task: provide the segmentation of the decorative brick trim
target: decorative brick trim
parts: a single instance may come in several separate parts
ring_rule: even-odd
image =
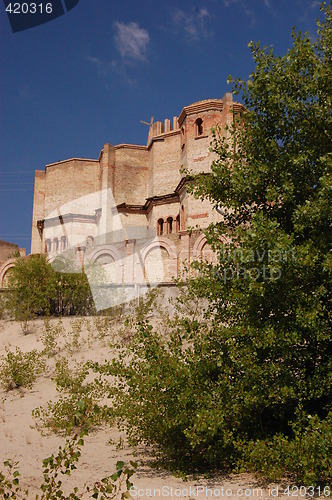
[[[194,162],[199,162],[204,160],[209,157],[208,156],[208,155],[204,156],[201,156],[193,159]]]
[[[206,211],[205,213],[195,214],[190,215],[189,217],[193,219],[196,219],[208,217],[208,213]]]

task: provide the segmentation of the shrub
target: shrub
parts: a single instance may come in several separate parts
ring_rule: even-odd
[[[12,290],[8,302],[8,307],[13,316],[18,320],[26,321],[38,315],[78,315],[95,314],[95,308],[87,277],[84,273],[64,273],[55,271],[51,264],[47,263],[45,256],[41,255],[32,255],[27,258],[18,258],[12,271],[9,280],[9,285]]]
[[[26,321],[39,314],[50,314],[51,310],[50,300],[55,294],[54,272],[51,266],[47,264],[45,257],[37,255],[26,258],[17,258],[15,265],[10,275],[9,281],[9,285],[12,291],[8,304],[9,309],[17,321],[18,320]]]
[[[64,336],[65,332],[62,324],[61,317],[56,325],[52,323],[49,318],[44,318],[44,329],[40,337],[43,344],[44,345],[43,354],[48,357],[53,357],[59,352],[60,348],[58,342],[59,337]]]
[[[55,288],[55,294],[50,298],[52,314],[61,315],[83,315],[95,314],[96,312],[87,276],[83,273],[66,273],[54,272]]]
[[[3,291],[0,294],[0,320],[3,319],[4,319],[6,312],[7,308],[8,294]]]
[[[181,470],[202,469],[220,467],[227,469],[257,471],[271,480],[278,479],[288,474],[301,485],[332,485],[332,412],[324,416],[310,416],[300,401],[294,414],[291,410],[291,405],[283,407],[283,397],[288,403],[292,388],[270,386],[268,380],[264,380],[264,366],[261,372],[257,369],[250,350],[239,349],[237,340],[215,326],[206,312],[199,314],[196,309],[197,316],[179,317],[173,323],[168,333],[157,331],[146,321],[138,323],[136,332],[127,347],[117,345],[118,359],[102,364],[91,364],[96,372],[113,377],[113,410],[120,428],[125,429],[131,443],[136,445],[141,442],[154,446],[154,450],[163,461]],[[261,387],[257,385],[259,379]]]
[[[44,371],[45,367],[45,362],[41,353],[34,349],[30,352],[24,353],[17,347],[15,353],[7,350],[6,356],[1,356],[0,373],[0,385],[7,391],[21,387],[30,389],[34,383],[38,375]]]
[[[224,390],[225,380],[217,380],[217,360],[215,360],[216,340],[208,337],[208,319],[204,319],[203,312],[196,309],[196,313],[190,317],[178,316],[176,321],[170,321],[168,335],[161,335],[146,321],[140,321],[128,347],[123,347],[122,343],[116,346],[116,350],[119,354],[118,359],[104,364],[92,364],[96,372],[117,377],[113,390],[113,409],[120,426],[126,428],[129,439],[133,444],[143,442],[157,446],[163,457],[175,461],[176,466],[212,464],[223,464],[229,456],[233,439],[230,422],[234,420],[229,413],[232,392]]]
[[[99,378],[87,381],[90,372],[89,363],[78,364],[71,370],[67,358],[61,358],[56,362],[55,375],[56,387],[60,395],[58,401],[49,401],[45,407],[40,407],[33,410],[33,416],[38,419],[43,427],[53,432],[60,434],[65,433],[69,427],[72,429],[77,427],[79,423],[79,417],[82,412],[86,412],[90,408],[94,408],[89,417],[84,420],[85,430],[97,425],[106,420],[110,423],[111,419],[111,409],[105,405],[101,405],[100,402],[109,392],[109,385],[104,381]]]
[[[304,428],[295,426],[294,438],[278,434],[267,440],[250,441],[241,454],[240,470],[259,470],[268,480],[275,480],[286,474],[292,475],[297,484],[312,485],[332,485],[332,412],[325,419],[321,419],[315,415],[310,417]]]

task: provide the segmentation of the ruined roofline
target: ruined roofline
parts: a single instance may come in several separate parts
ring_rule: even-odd
[[[159,134],[148,138],[149,140],[147,145],[147,149],[150,149],[153,143],[154,142],[159,141],[171,136],[180,134],[180,129],[178,128],[167,132],[163,132]],[[157,123],[163,123],[161,122],[154,122]]]
[[[205,100],[199,101],[184,107],[181,112],[178,119],[179,125],[180,127],[183,122],[186,116],[206,111],[215,110],[222,111],[224,106],[223,99],[209,99]]]
[[[179,134],[182,125],[186,117],[195,114],[211,111],[217,111],[221,113],[225,109],[231,105],[234,112],[239,113],[245,108],[242,104],[233,101],[233,97],[232,93],[228,92],[221,98],[207,99],[195,102],[183,108],[179,116],[180,117],[173,117],[173,124],[171,120],[165,119],[164,123],[161,121],[154,122],[150,127],[147,147],[150,148],[154,141],[158,141],[173,135]],[[167,129],[165,128],[167,123]]]
[[[147,150],[147,146],[143,145],[130,144],[126,143],[121,143],[123,144],[119,144],[115,146],[114,145],[114,149],[134,149],[143,150]]]
[[[10,242],[9,242],[5,240],[0,239],[0,246],[3,245],[10,246],[14,246],[12,247],[18,248],[18,245],[14,243]]]
[[[82,161],[93,162],[97,162],[98,164],[99,160],[97,159],[78,158],[74,157],[76,158],[71,158],[63,160],[57,161],[59,162],[54,162],[46,165],[45,168],[51,167],[65,163],[73,161]]]
[[[195,102],[183,108],[178,118],[173,116],[173,123],[171,120],[165,119],[164,123],[160,121],[154,122],[149,131],[147,146],[143,145],[125,143],[121,143],[114,146],[109,143],[105,143],[112,146],[115,150],[126,149],[146,151],[150,149],[153,143],[178,134],[180,133],[180,128],[186,116],[202,112],[214,110],[222,112],[226,102],[232,103],[233,109],[235,113],[239,113],[245,109],[243,105],[237,102],[233,102],[233,97],[231,93],[226,93],[222,99],[219,98],[207,99]],[[76,161],[92,162],[95,163],[100,162],[104,149],[102,149],[99,155],[98,159],[78,158],[77,157],[66,159],[51,163],[46,165],[45,168],[61,165],[69,162]],[[166,121],[168,130],[165,130],[166,126]]]

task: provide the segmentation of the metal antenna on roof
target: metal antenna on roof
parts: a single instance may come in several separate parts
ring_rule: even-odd
[[[146,122],[142,120],[140,120],[141,123],[150,126],[148,127],[152,127],[154,118],[152,115],[150,123],[148,122]]]

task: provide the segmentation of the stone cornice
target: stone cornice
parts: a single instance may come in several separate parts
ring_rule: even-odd
[[[246,111],[246,110],[245,106],[239,103],[235,102],[233,104],[233,110],[235,114],[237,114],[241,112],[242,111]]]
[[[148,198],[147,199],[145,204],[144,207],[148,212],[155,206],[167,204],[175,203],[179,202],[179,197],[178,193],[174,192],[169,194],[156,196]]]
[[[133,205],[125,203],[120,204],[116,206],[113,210],[114,212],[123,213],[128,213],[144,215],[148,214],[154,206],[176,203],[180,202],[179,201],[179,194],[177,192],[156,196],[146,199],[145,205]]]
[[[132,205],[125,203],[121,203],[112,209],[113,214],[117,213],[123,213],[130,214],[128,213],[134,214],[138,214],[143,215],[147,213],[147,211],[145,210],[143,205]]]
[[[120,204],[115,207],[113,211],[120,213],[126,213],[146,215],[151,211],[154,206],[176,203],[180,203],[180,195],[184,190],[186,185],[193,177],[183,177],[175,189],[173,193],[151,197],[146,199],[145,205],[132,205],[125,203]]]
[[[183,192],[186,186],[186,184],[192,180],[192,177],[190,176],[186,176],[182,178],[178,184],[175,189],[175,192],[179,195]]]
[[[96,209],[94,216],[90,214],[85,214],[69,213],[62,215],[45,219],[37,220],[37,227],[40,233],[42,233],[45,227],[49,227],[58,225],[58,224],[62,225],[66,223],[73,222],[84,222],[97,223],[101,215],[101,209]]]

